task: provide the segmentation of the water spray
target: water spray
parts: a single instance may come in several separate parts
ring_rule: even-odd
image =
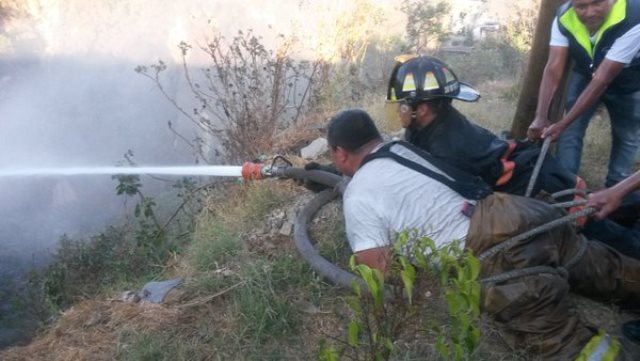
[[[145,166],[139,167],[135,166],[125,167],[107,166],[109,167],[48,167],[26,168],[7,168],[0,170],[0,177],[54,176],[95,175],[125,175],[142,174],[165,175],[190,176],[242,177],[245,180],[257,180],[272,177],[287,178],[287,173],[286,169],[292,167],[292,163],[287,159],[280,155],[276,155],[272,160],[271,164],[267,165],[260,163],[246,162],[241,166],[211,165],[212,166]]]
[[[50,167],[28,168],[12,168],[0,170],[0,177],[48,176],[59,176],[64,175],[68,176],[79,175],[103,175],[116,174],[120,175],[143,174],[168,175],[188,176],[189,175],[214,176],[224,176],[239,177],[241,174],[242,167],[238,166],[168,166],[148,167]]]
[[[246,162],[241,166],[212,165],[208,166],[163,166],[151,167],[147,166],[139,167],[135,166],[125,167],[50,167],[28,168],[6,168],[0,170],[0,178],[6,177],[47,176],[102,175],[131,175],[142,174],[188,176],[241,177],[244,181],[258,180],[269,178],[291,178],[305,181],[310,180],[327,185],[332,187],[340,178],[331,173],[315,170],[306,170],[294,167],[288,159],[281,155],[275,155],[269,164],[250,162]]]

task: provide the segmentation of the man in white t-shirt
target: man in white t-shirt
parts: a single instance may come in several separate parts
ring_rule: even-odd
[[[590,120],[600,102],[606,106],[611,120],[612,144],[607,177],[604,185],[611,186],[629,176],[640,142],[640,0],[571,0],[560,7],[552,27],[549,56],[541,83],[535,118],[528,130],[528,138],[532,140],[549,137],[558,141],[555,158],[570,172],[577,174],[580,164],[584,136]],[[555,96],[567,62],[574,61],[566,101],[567,112],[560,121],[551,126],[548,117],[551,100]]]
[[[406,142],[383,143],[379,132],[366,112],[355,109],[341,112],[332,118],[328,127],[328,142],[335,167],[351,179],[343,195],[344,212],[347,236],[357,262],[386,272],[391,264],[393,244],[399,231],[412,230],[421,236],[431,236],[439,246],[457,239],[481,259],[482,307],[502,330],[504,338],[514,347],[530,350],[546,360],[573,360],[578,358],[587,360],[629,360],[633,359],[616,339],[583,323],[573,309],[568,298],[569,289],[597,299],[617,302],[624,306],[638,307],[640,298],[640,261],[626,257],[597,241],[589,241],[577,234],[572,226],[565,224],[513,244],[503,243],[506,239],[561,217],[561,211],[535,199],[492,192],[484,182],[439,160]]]

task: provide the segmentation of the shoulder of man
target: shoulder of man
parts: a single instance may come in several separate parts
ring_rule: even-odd
[[[566,2],[561,5],[560,5],[556,11],[556,18],[554,21],[563,14],[571,8],[572,4],[571,5],[571,1],[566,1]]]

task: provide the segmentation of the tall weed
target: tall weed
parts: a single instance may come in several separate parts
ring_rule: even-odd
[[[293,47],[296,38],[279,35],[280,42],[276,50],[266,49],[261,38],[249,31],[240,31],[230,40],[216,33],[205,46],[199,48],[209,57],[210,65],[195,73],[187,62],[187,56],[193,47],[183,41],[179,46],[182,53],[182,63],[186,82],[196,101],[195,105],[181,104],[166,91],[160,74],[168,68],[162,61],[150,66],[137,66],[136,71],[153,81],[167,98],[202,134],[222,140],[225,156],[231,160],[253,159],[270,150],[278,133],[297,123],[307,108],[308,100],[314,90],[314,80],[319,66],[318,62],[296,61],[293,57]],[[203,136],[190,140],[180,135],[194,150],[201,160],[210,163],[213,157]],[[169,127],[175,132],[170,122]]]

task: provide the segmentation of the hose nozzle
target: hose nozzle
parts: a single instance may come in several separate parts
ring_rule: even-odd
[[[241,175],[244,180],[258,180],[270,177],[285,177],[285,169],[289,168],[293,164],[287,159],[280,155],[275,155],[270,165],[260,164],[262,163],[245,162],[242,166]],[[275,165],[279,159],[285,165]]]
[[[263,178],[263,173],[262,169],[264,165],[257,163],[250,162],[246,162],[242,165],[242,169],[241,173],[243,180],[257,180]]]

